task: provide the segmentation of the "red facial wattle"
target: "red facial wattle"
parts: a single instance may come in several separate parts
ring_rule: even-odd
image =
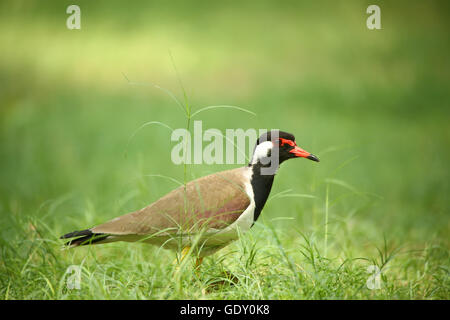
[[[282,138],[279,138],[280,142],[280,146],[284,146],[286,144],[293,147],[290,151],[288,152],[293,154],[297,157],[301,157],[309,159],[314,161],[319,162],[319,159],[314,155],[304,150],[297,146],[295,142],[291,140]]]

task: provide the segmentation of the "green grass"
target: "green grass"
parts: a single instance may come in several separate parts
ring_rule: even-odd
[[[365,3],[358,0],[277,5],[264,2],[231,6],[206,4],[190,7],[178,2],[170,6],[141,3],[125,10],[118,1],[102,4],[82,0],[82,31],[65,30],[65,4],[17,2],[1,5],[0,24],[0,247],[0,298],[5,299],[449,299],[449,289],[449,178],[450,148],[449,111],[448,10],[447,2],[381,2],[383,31],[369,31],[365,27]],[[300,146],[320,157],[321,162],[293,160],[283,164],[276,178],[270,199],[256,225],[236,242],[206,259],[197,274],[193,271],[191,258],[179,267],[173,263],[176,253],[144,244],[117,243],[62,251],[61,234],[93,226],[151,203],[177,186],[172,180],[148,175],[166,175],[178,180],[188,180],[235,166],[209,165],[175,166],[170,160],[170,131],[162,126],[145,126],[129,139],[142,124],[156,120],[175,128],[186,128],[186,118],[169,95],[150,86],[129,85],[123,74],[132,82],[152,82],[173,92],[180,101],[185,101],[168,51],[172,54],[189,101],[190,115],[208,105],[232,105],[247,109],[257,116],[231,109],[208,110],[197,115],[206,128],[277,128],[294,133]],[[81,290],[68,290],[65,273],[70,264],[82,266]],[[371,290],[367,288],[368,267],[374,265],[381,269],[381,289]]]

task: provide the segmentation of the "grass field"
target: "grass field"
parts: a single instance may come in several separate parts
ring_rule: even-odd
[[[137,2],[133,5],[115,1],[77,1],[82,11],[82,30],[67,30],[65,9],[72,2],[18,1],[0,4],[0,295],[1,299],[446,299],[450,298],[449,201],[450,126],[449,3],[445,1],[376,1],[381,8],[382,30],[367,30],[366,25],[368,1],[257,2],[224,4],[169,2],[172,4]],[[301,159],[283,164],[275,180],[271,196],[254,228],[239,240],[205,260],[198,273],[193,272],[193,258],[174,265],[175,252],[143,244],[116,243],[62,251],[61,234],[87,228],[149,204],[177,186],[170,180],[146,175],[165,175],[183,181],[184,167],[171,163],[170,131],[161,126],[146,126],[129,141],[134,131],[147,121],[161,121],[173,128],[185,128],[186,118],[168,94],[149,85],[133,85],[126,81],[154,83],[172,92],[183,102],[182,82],[193,111],[209,105],[233,105],[248,109],[257,116],[230,109],[209,110],[197,115],[206,128],[279,129],[294,133],[300,146],[320,157],[320,164]],[[188,165],[187,180],[239,165]],[[81,289],[68,289],[66,269],[72,265],[81,266]],[[380,288],[368,288],[371,265],[380,269]]]

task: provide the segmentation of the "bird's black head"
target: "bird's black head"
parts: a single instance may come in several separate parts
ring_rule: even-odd
[[[257,163],[264,163],[268,165],[272,162],[271,159],[278,156],[278,163],[280,164],[284,161],[289,159],[302,157],[318,162],[320,161],[316,156],[304,150],[297,146],[294,135],[283,131],[273,130],[261,135],[258,139],[255,148],[252,160],[252,164]]]

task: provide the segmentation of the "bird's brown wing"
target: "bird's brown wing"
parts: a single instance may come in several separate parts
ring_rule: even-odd
[[[250,199],[245,190],[245,177],[248,173],[248,168],[239,168],[209,175],[190,182],[174,190],[150,205],[138,211],[127,214],[95,227],[91,229],[92,232],[119,235],[146,235],[158,233],[188,232],[194,232],[203,228],[222,229],[234,222],[250,204]]]

